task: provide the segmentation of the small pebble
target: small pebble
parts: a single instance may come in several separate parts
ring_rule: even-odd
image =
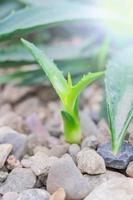
[[[13,153],[18,159],[22,157],[24,155],[27,148],[26,149],[27,145],[27,136],[23,134],[19,133],[8,127],[1,127],[0,130],[0,144],[7,143],[7,144],[11,144],[13,147]]]
[[[91,118],[90,115],[90,111],[89,111],[86,109],[85,109],[80,113],[81,125],[83,132],[83,137],[87,137],[91,135],[97,135],[99,134],[99,130],[94,122]]]
[[[44,190],[40,189],[30,189],[23,191],[19,196],[17,199],[18,200],[49,200],[50,199],[50,195],[47,191],[43,189]]]
[[[17,200],[18,196],[18,193],[16,192],[8,192],[3,196],[2,200]]]
[[[55,145],[51,148],[49,152],[49,156],[54,156],[59,158],[65,154],[66,153],[67,153],[69,146],[69,144],[65,144],[61,145]]]
[[[39,147],[39,145],[35,147],[33,151],[34,155],[35,154],[38,152],[42,152],[48,155],[49,155],[49,151],[50,151],[47,147],[43,146],[40,145]]]
[[[65,200],[66,196],[65,191],[63,188],[59,188],[51,197],[50,200]]]
[[[21,162],[22,166],[26,167],[27,168],[31,168],[31,169],[35,174],[36,176],[43,175],[47,176],[50,169],[54,162],[57,162],[55,161],[59,158],[54,157],[50,157],[44,153],[42,152],[37,152],[34,156],[30,157],[27,159],[23,159]]]
[[[4,194],[8,192],[22,192],[24,190],[31,188],[33,188],[36,182],[36,177],[31,170],[32,169],[16,168],[11,171],[11,172],[8,176],[6,180],[0,188],[0,194]]]
[[[93,135],[86,137],[82,142],[81,147],[82,149],[86,147],[94,149],[96,149],[98,145],[98,140],[96,136],[94,135]]]
[[[98,154],[97,153],[96,151],[91,149],[86,148],[82,150],[78,153],[77,158],[78,168],[82,171],[80,172],[90,174],[92,175],[105,173],[106,171],[105,163],[102,157]]]
[[[126,172],[128,176],[133,178],[133,161],[129,163],[127,167]]]
[[[109,143],[106,144],[99,147],[97,151],[103,158],[105,160],[106,166],[111,168],[118,169],[126,169],[126,168],[130,161],[133,161],[133,146],[129,144],[126,142],[122,145],[121,150],[121,151],[115,155],[112,152],[111,144]]]
[[[0,171],[0,181],[1,183],[5,181],[6,180],[8,176],[8,172]]]
[[[7,159],[7,158],[11,152],[13,147],[11,144],[0,144],[0,169],[3,167]]]
[[[123,177],[121,178],[114,178],[105,182],[94,189],[84,200],[132,200],[133,198],[133,179],[131,178]]]
[[[60,187],[65,189],[66,194],[66,199],[80,200],[84,198],[88,193],[88,189],[89,189],[87,180],[82,175],[72,159],[67,153],[65,156],[57,160],[52,166],[49,172],[47,182],[47,189],[51,194],[57,191]]]
[[[71,144],[73,145],[70,145],[68,152],[70,154],[76,164],[76,159],[77,155],[80,150],[80,146],[76,144]]]
[[[90,189],[89,192],[91,192],[97,187],[101,184],[111,179],[119,177],[118,178],[126,177],[122,174],[117,172],[107,170],[105,174],[95,175],[91,175],[85,174],[84,177],[88,180],[89,188]]]
[[[14,155],[10,155],[7,160],[7,162],[6,166],[9,170],[13,170],[12,169],[20,167],[21,169],[22,166],[20,162]]]

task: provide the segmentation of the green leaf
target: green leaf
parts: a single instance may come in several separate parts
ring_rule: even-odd
[[[71,89],[72,87],[72,80],[70,72],[68,74],[68,89]]]
[[[41,65],[44,71],[45,72],[56,91],[57,93],[61,99],[65,108],[70,112],[74,112],[73,111],[77,98],[83,89],[93,81],[98,78],[104,74],[104,72],[90,73],[89,74],[84,76],[75,86],[72,86],[72,81],[69,73],[68,78],[68,82],[67,82],[62,73],[56,66],[56,65],[45,56],[41,50],[40,50],[31,43],[23,39],[22,40],[23,44],[27,47],[34,57],[37,62]]]
[[[68,88],[67,83],[67,82],[64,77],[61,71],[57,68],[55,64],[45,56],[43,52],[36,47],[31,43],[23,39],[21,39],[22,43],[27,47],[30,52],[31,52],[35,59],[42,67],[44,71],[48,77],[50,81],[55,89],[57,93],[61,99],[62,101],[64,97],[64,96],[66,93]]]
[[[71,114],[65,111],[61,111],[62,116],[64,123],[64,136],[66,141],[70,143],[75,143],[80,144],[82,136],[81,131],[79,117],[76,121]]]
[[[106,90],[106,95],[108,112],[110,127],[112,135],[113,140],[112,143],[117,147],[117,143],[121,144],[124,137],[126,133],[127,128],[129,124],[132,119],[133,111],[133,57],[133,50],[131,47],[130,49],[126,49],[122,51],[117,55],[113,56],[107,68],[106,76],[105,80]],[[126,130],[125,128],[126,125]]]
[[[69,115],[71,114],[65,111],[61,111],[62,116],[64,120],[67,124],[65,125],[69,127],[69,128],[72,127],[72,129],[75,123],[75,121],[73,117],[74,116]]]
[[[90,84],[95,80],[105,74],[103,73],[105,72],[98,72],[94,73],[90,73],[86,75],[84,75],[84,76],[76,85],[72,86],[72,82],[70,81],[70,76],[69,78],[69,86],[68,93],[66,97],[65,103],[65,107],[71,114],[73,111],[73,117],[76,117],[77,115],[77,113],[75,113],[76,105],[76,104],[78,97],[83,90]],[[71,85],[70,83],[71,82]]]
[[[34,6],[45,5],[54,4],[58,3],[58,4],[62,2],[64,0],[51,0],[47,1],[43,0],[36,0],[38,1],[34,0],[20,0],[18,1],[26,5]]]
[[[29,85],[38,84],[44,84],[44,80],[45,76],[41,67],[40,69],[37,65],[33,70],[33,66],[28,65],[28,69],[30,70],[26,70],[23,76],[21,76],[21,79],[18,79],[17,76],[14,76],[14,73],[16,73],[22,69],[23,72],[23,67],[16,68],[16,72],[11,73],[7,73],[4,75],[0,76],[0,84],[4,84],[8,82],[8,76],[10,79],[10,76],[15,77],[9,81],[16,81],[15,79],[17,79],[17,82],[19,84]],[[76,59],[72,60],[55,60],[55,62],[59,67],[59,69],[63,71],[64,76],[67,78],[68,72],[69,71],[70,71],[73,79],[73,82],[76,83],[82,76],[82,74],[86,73],[90,70],[95,70],[95,68],[90,69],[92,68],[89,65],[88,67],[89,60],[83,59]],[[19,63],[11,62],[7,62],[7,64],[6,66],[4,62],[1,66],[1,68],[6,67],[16,66],[17,67],[19,65],[15,65]],[[22,64],[25,62],[22,62],[18,64]],[[34,60],[33,58],[33,62],[35,62]],[[4,79],[5,81],[2,80]]]
[[[13,13],[5,19],[0,21],[0,39],[2,39],[10,37],[11,35],[18,36],[18,34],[23,34],[27,32],[31,32],[33,29],[38,28],[42,28],[40,27],[47,28],[52,26],[56,26],[59,24],[64,24],[65,22],[69,22],[77,20],[90,19],[92,19],[92,13],[90,14],[87,7],[83,6],[79,3],[74,4],[76,3],[69,1],[61,1],[60,4],[52,4],[44,6],[38,6],[28,7],[19,11],[17,11]]]
[[[1,85],[12,81],[15,80],[16,82],[19,81],[25,77],[27,77],[32,73],[29,71],[19,71],[21,70],[17,71],[13,73],[6,74],[4,77],[4,75],[0,76],[0,83]],[[37,71],[34,71],[34,75],[36,72]]]
[[[68,45],[60,44],[56,44],[52,45],[51,44],[47,45],[38,45],[38,48],[45,52],[45,54],[54,59],[54,61],[65,61],[69,60],[83,59],[85,60],[89,58],[94,56],[98,51],[98,50],[95,52],[90,52],[89,56],[88,54],[87,56],[85,52],[82,52],[82,45],[72,45],[72,47],[68,49]],[[6,64],[8,61],[8,65],[15,64],[21,64],[25,63],[26,64],[35,63],[35,60],[32,55],[28,52],[26,48],[19,44],[18,44],[13,45],[12,43],[12,45],[4,47],[0,49],[0,65]]]
[[[32,54],[37,62],[40,64],[45,72],[56,91],[62,101],[64,108],[62,115],[64,123],[64,134],[66,141],[70,142],[71,143],[75,142],[76,143],[80,143],[81,139],[81,130],[79,121],[78,108],[78,96],[83,89],[94,80],[104,74],[104,72],[95,73],[93,74],[89,74],[85,76],[74,86],[72,85],[72,81],[70,73],[68,73],[68,81],[66,81],[66,80],[61,72],[56,66],[53,62],[46,57],[41,50],[39,50],[36,46],[29,42],[23,39],[21,39],[22,42]]]
[[[88,73],[88,74],[83,76],[83,77],[73,88],[73,92],[75,96],[78,96],[83,90],[84,89],[95,80],[105,74],[103,73],[105,72],[97,72],[95,73]]]
[[[99,69],[105,67],[105,64],[109,55],[109,49],[111,40],[110,37],[106,37],[103,42],[100,49],[98,56],[97,54],[97,59],[98,67]]]
[[[12,0],[2,0],[4,1],[1,0],[0,3],[0,19],[2,19],[8,15],[13,11],[17,10],[21,8],[21,4],[19,2]]]

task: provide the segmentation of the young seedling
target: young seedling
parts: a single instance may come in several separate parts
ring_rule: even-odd
[[[109,67],[108,65],[105,77],[106,96],[107,108],[108,116],[110,129],[112,142],[112,150],[114,154],[117,154],[120,150],[125,138],[128,126],[133,118],[133,49],[125,49],[124,51],[119,53],[119,54],[114,56],[110,62]]]
[[[100,77],[104,74],[104,72],[90,73],[84,76],[77,84],[73,85],[70,73],[68,73],[68,80],[65,79],[62,73],[51,60],[46,57],[43,52],[39,50],[36,46],[29,42],[23,39],[21,39],[21,40],[25,47],[27,47],[30,52],[31,52],[35,59],[40,65],[43,69],[54,88],[58,95],[63,105],[63,109],[61,112],[64,124],[64,136],[66,141],[70,143],[80,143],[82,137],[78,110],[78,97],[85,87],[91,83],[96,79]]]

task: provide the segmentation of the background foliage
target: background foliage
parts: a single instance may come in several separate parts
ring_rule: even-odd
[[[75,81],[85,72],[99,70],[104,67],[110,51],[109,48],[110,43],[108,38],[105,33],[96,27],[97,21],[97,16],[94,16],[92,6],[92,2],[88,0],[81,1],[67,0],[54,0],[46,1],[40,0],[36,1],[26,0],[8,0],[0,2],[0,68],[6,72],[0,78],[0,83],[3,84],[12,80],[18,81],[22,84],[41,84],[44,79],[42,69],[35,65],[34,64],[35,62],[31,55],[26,51],[20,43],[20,36],[33,41],[39,48],[43,49],[46,54],[56,62],[65,75],[70,71]],[[102,16],[100,12],[98,16]]]

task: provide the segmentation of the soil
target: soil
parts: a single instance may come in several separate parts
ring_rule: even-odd
[[[100,116],[103,97],[103,91],[102,86],[94,84],[87,88],[80,97],[80,116],[83,133],[83,137],[81,145],[73,144],[69,144],[64,141],[63,134],[63,126],[60,113],[61,105],[53,89],[47,86],[35,87],[22,87],[8,84],[0,89],[0,148],[1,152],[0,159],[0,189],[1,199],[6,200],[66,200],[95,200],[106,199],[109,194],[109,200],[133,200],[133,192],[131,189],[133,186],[133,164],[132,162],[122,171],[107,167],[104,160],[97,152],[97,148],[102,145],[110,142],[109,130],[106,120]],[[128,140],[132,146],[133,142],[133,128],[132,123],[128,130],[127,142]],[[120,198],[116,196],[120,193],[124,195]],[[111,180],[115,178],[115,182]],[[112,183],[111,187],[108,186]]]

